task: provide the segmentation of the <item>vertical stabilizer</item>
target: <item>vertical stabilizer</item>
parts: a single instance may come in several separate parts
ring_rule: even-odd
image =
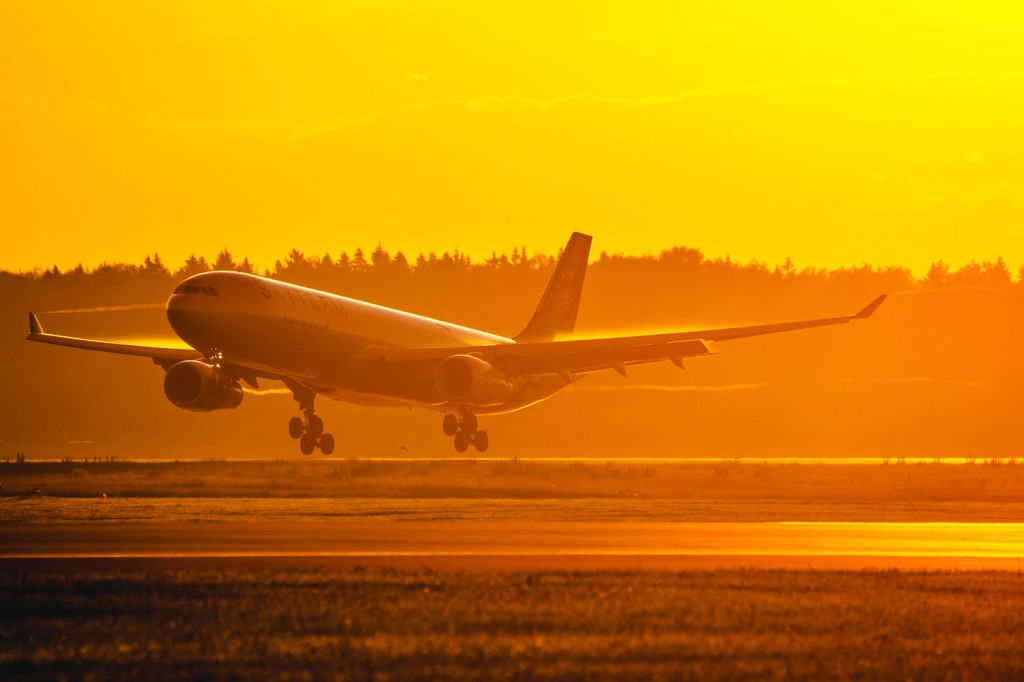
[[[592,237],[578,232],[573,233],[559,260],[542,298],[532,318],[526,327],[515,339],[519,342],[541,342],[554,340],[558,336],[571,334],[574,330]]]

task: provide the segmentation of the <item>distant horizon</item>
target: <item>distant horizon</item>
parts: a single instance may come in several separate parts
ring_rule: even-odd
[[[356,246],[351,249],[329,250],[313,252],[291,247],[268,263],[251,259],[247,254],[238,252],[229,247],[203,252],[175,249],[173,253],[184,253],[179,257],[167,257],[164,251],[145,252],[137,261],[107,260],[87,263],[80,260],[72,263],[56,261],[52,263],[16,268],[0,264],[0,272],[16,275],[42,274],[56,267],[62,274],[76,270],[80,266],[87,272],[93,272],[100,268],[123,265],[141,267],[146,260],[158,256],[165,267],[173,273],[183,268],[190,258],[201,259],[211,266],[222,252],[228,252],[237,264],[247,260],[252,268],[254,274],[263,275],[274,270],[278,263],[284,263],[292,251],[298,251],[308,259],[318,261],[327,255],[334,261],[344,254],[352,258],[356,252],[361,250],[368,261],[372,253],[379,246],[393,258],[399,253],[403,253],[411,267],[419,256],[429,257],[433,253],[438,259],[446,255],[468,257],[473,265],[483,264],[493,255],[511,257],[513,253],[525,247],[528,256],[557,257],[558,249],[549,252],[531,249],[529,244],[514,245],[509,250],[493,250],[484,254],[469,253],[457,247],[432,249],[425,251],[388,248],[388,244],[380,243],[372,246]],[[956,261],[945,258],[938,258],[919,268],[899,263],[877,263],[866,261],[824,265],[817,263],[804,263],[790,258],[796,273],[810,269],[831,272],[870,266],[874,269],[907,269],[915,280],[923,279],[931,267],[941,262],[953,272],[971,264],[993,264],[1002,258],[1014,281],[1021,281],[1024,265],[1008,261],[1001,253],[991,257],[971,258]],[[675,249],[695,249],[701,253],[705,261],[727,261],[741,267],[759,264],[771,270],[785,265],[786,259],[774,263],[758,257],[744,259],[738,258],[729,253],[718,255],[708,253],[699,247],[687,244],[673,244],[657,251],[621,252],[595,248],[589,262],[594,264],[604,256],[612,258],[629,258],[633,259],[656,258]]]

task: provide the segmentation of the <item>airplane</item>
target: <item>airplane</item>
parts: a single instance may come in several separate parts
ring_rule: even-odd
[[[534,315],[519,335],[508,338],[417,315],[245,273],[215,270],[182,280],[166,302],[166,315],[173,330],[190,348],[155,347],[76,338],[45,333],[35,313],[29,313],[30,331],[27,340],[83,349],[147,357],[165,370],[164,393],[171,403],[186,410],[205,412],[239,407],[243,395],[242,382],[258,390],[260,380],[279,380],[291,391],[303,416],[290,418],[288,430],[306,456],[318,449],[325,455],[333,453],[336,443],[313,408],[316,395],[366,406],[414,406],[443,411],[442,428],[460,454],[472,445],[481,453],[488,449],[489,435],[478,427],[478,416],[513,412],[544,400],[590,373],[611,369],[626,377],[629,366],[668,360],[683,369],[685,359],[712,354],[709,343],[867,319],[887,297],[883,293],[855,315],[763,325],[647,335],[586,339],[572,339],[592,237],[574,232],[557,263]]]

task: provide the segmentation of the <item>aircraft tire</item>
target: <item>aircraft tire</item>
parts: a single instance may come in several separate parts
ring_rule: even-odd
[[[461,430],[470,435],[477,433],[478,425],[477,418],[470,412],[466,412],[463,416],[461,424]]]
[[[324,431],[324,425],[322,419],[316,415],[309,417],[306,429],[307,434],[311,435],[314,440],[320,438]]]
[[[316,447],[316,438],[307,433],[300,438],[300,449],[303,455],[311,455]]]
[[[446,436],[454,436],[458,430],[458,420],[456,416],[452,414],[445,414],[443,421],[443,430]]]
[[[454,438],[454,443],[456,451],[462,453],[468,449],[470,442],[470,437],[465,431],[459,431]]]
[[[304,429],[302,421],[299,417],[293,417],[289,422],[289,434],[294,439],[298,439],[302,437]]]
[[[331,455],[335,448],[335,441],[333,435],[329,433],[324,433],[321,437],[318,445],[323,455]]]
[[[481,453],[485,452],[487,450],[489,443],[489,438],[487,432],[481,430],[476,433],[473,439],[473,443],[477,451]]]

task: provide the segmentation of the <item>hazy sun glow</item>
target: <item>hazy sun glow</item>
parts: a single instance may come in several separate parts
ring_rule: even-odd
[[[0,10],[0,144],[0,216],[6,237],[0,267],[14,269],[120,260],[135,263],[154,251],[176,266],[191,252],[211,257],[224,246],[266,268],[293,247],[316,255],[376,246],[415,252],[457,247],[477,259],[526,244],[532,251],[555,252],[573,228],[599,236],[595,249],[637,254],[686,243],[710,255],[830,267],[868,262],[911,266],[918,274],[940,257],[953,265],[1005,256],[1014,272],[1024,261],[1024,199],[1020,177],[1024,67],[1018,32],[1024,12],[1009,3],[863,3],[837,8],[816,3],[568,3],[396,0],[346,3],[6,3]]]

